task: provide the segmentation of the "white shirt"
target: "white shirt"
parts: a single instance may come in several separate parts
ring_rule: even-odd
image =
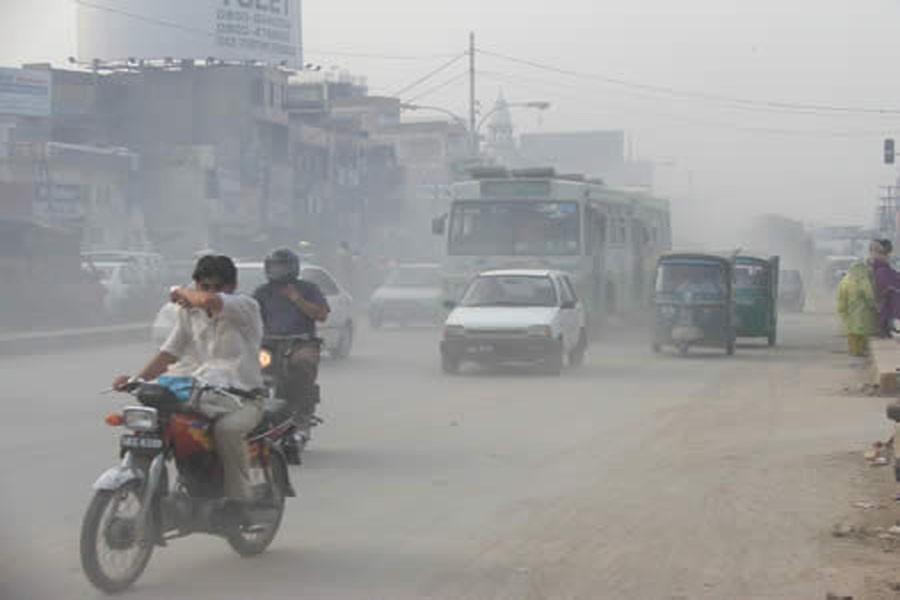
[[[210,384],[225,387],[234,387],[247,391],[264,387],[259,361],[259,351],[262,343],[263,327],[258,303],[252,297],[236,294],[220,294],[223,304],[221,312],[211,318],[205,310],[179,308],[175,327],[160,351],[173,355],[186,364],[198,365],[190,375]]]

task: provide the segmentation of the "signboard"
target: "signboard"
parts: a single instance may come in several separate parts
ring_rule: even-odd
[[[85,212],[82,200],[82,188],[79,184],[56,183],[48,181],[35,183],[35,199],[33,203],[33,215],[36,221],[46,225],[63,227],[79,225],[85,217]]]
[[[48,117],[51,113],[51,74],[47,72],[23,69],[5,68],[0,68],[0,115],[9,115],[35,117]]]
[[[301,0],[83,0],[78,3],[78,53],[82,61],[97,59],[108,61],[134,59],[196,59],[251,60],[277,65],[283,63],[298,70],[302,65]]]

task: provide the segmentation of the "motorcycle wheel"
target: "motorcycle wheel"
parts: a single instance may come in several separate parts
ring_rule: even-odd
[[[143,573],[153,553],[156,534],[156,527],[150,510],[144,540],[136,540],[134,518],[142,507],[141,484],[132,482],[115,491],[101,490],[96,492],[86,512],[82,526],[80,542],[80,551],[82,567],[88,579],[95,587],[109,594],[119,593],[129,588]],[[120,510],[125,505],[127,510]]]
[[[284,478],[287,468],[281,456],[273,453],[272,480],[271,490],[273,507],[269,509],[272,513],[272,517],[265,522],[255,522],[249,527],[243,526],[238,530],[227,537],[228,544],[240,555],[244,557],[256,556],[264,552],[274,540],[280,527],[284,512],[286,482]]]

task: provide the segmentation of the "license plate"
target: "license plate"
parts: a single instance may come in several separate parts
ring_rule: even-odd
[[[121,437],[121,446],[124,448],[134,449],[155,450],[163,449],[163,440],[159,438],[142,436],[125,435]]]
[[[468,349],[468,353],[473,354],[490,353],[494,352],[494,346],[489,344],[482,344],[480,345],[470,346]]]

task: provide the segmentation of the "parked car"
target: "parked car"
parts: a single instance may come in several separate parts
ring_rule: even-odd
[[[805,307],[806,299],[805,288],[801,273],[797,270],[783,270],[780,275],[779,294],[779,304],[781,308],[794,312],[802,312]]]
[[[318,327],[319,336],[324,339],[324,347],[333,358],[342,359],[350,355],[354,337],[354,324],[352,311],[353,299],[324,268],[312,265],[302,266],[301,278],[319,285],[331,308],[331,313],[327,321]],[[266,281],[263,262],[237,262],[238,285],[240,293],[251,294]],[[168,303],[160,309],[151,329],[151,336],[155,344],[163,343],[174,326],[177,310],[174,304]]]
[[[546,374],[559,375],[567,358],[570,366],[578,366],[583,362],[588,342],[585,310],[568,276],[559,272],[543,270],[505,270],[484,272],[471,282],[458,306],[453,306],[444,326],[444,335],[440,347],[442,370],[449,374],[456,374],[464,361],[484,364],[539,363]]]
[[[105,290],[103,305],[106,314],[115,318],[122,318],[132,316],[147,300],[146,295],[150,291],[146,281],[137,266],[129,260],[124,262],[92,262],[93,267],[99,275],[101,283]]]
[[[161,255],[153,253],[122,251],[84,252],[81,257],[83,268],[95,272],[98,276],[105,290],[103,305],[106,315],[115,319],[126,318],[144,319],[150,316],[165,288],[164,283],[165,264]]]
[[[445,314],[442,302],[443,294],[441,283],[440,266],[436,264],[401,264],[392,270],[383,285],[376,289],[370,301],[369,312],[369,320],[372,327],[378,329],[385,323],[394,323],[402,326],[412,323],[420,323],[437,324],[443,321]]]

